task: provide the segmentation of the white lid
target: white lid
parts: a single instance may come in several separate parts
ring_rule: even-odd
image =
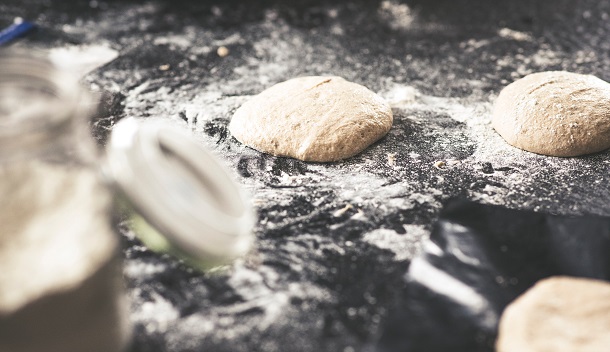
[[[104,172],[125,196],[136,212],[140,215],[171,244],[172,250],[203,263],[224,262],[246,253],[252,243],[253,213],[248,201],[226,169],[185,131],[158,120],[138,120],[129,118],[121,121],[114,126],[107,149]],[[135,232],[146,243],[155,235]]]

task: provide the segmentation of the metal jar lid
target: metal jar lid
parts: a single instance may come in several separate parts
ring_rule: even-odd
[[[223,166],[184,130],[160,121],[128,118],[121,121],[114,126],[106,152],[106,159],[102,169],[105,175],[116,187],[139,216],[146,220],[135,232],[142,241],[154,250],[171,252],[199,265],[217,264],[226,262],[246,253],[250,247],[253,239],[252,232],[254,221],[253,212],[246,197]]]

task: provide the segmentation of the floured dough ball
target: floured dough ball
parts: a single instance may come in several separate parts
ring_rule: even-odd
[[[562,277],[553,277],[539,282],[507,307],[502,316],[499,328],[499,336],[496,346],[498,352],[593,352],[608,351],[610,347],[610,283],[589,279]]]
[[[350,82],[338,77],[311,76],[292,79],[272,86],[242,105],[235,113],[228,128],[235,138],[244,144],[260,151],[279,156],[286,156],[307,161],[329,162],[344,159],[357,154],[386,134],[392,125],[393,117],[390,105],[382,98],[363,86]]]
[[[492,125],[501,136],[511,145],[532,152],[545,155],[566,157],[582,155],[601,151],[610,147],[610,84],[594,76],[560,71],[534,73],[514,82],[503,89],[497,99],[493,110]]]

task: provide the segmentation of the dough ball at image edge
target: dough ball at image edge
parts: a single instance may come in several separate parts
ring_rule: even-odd
[[[592,75],[585,75],[561,71],[550,71],[531,74],[510,84],[501,91],[495,103],[492,118],[492,127],[510,144],[521,149],[539,154],[564,157],[576,156],[598,152],[610,148],[610,84]]]
[[[496,346],[497,352],[597,352],[609,350],[610,342],[610,283],[603,281],[589,279],[565,277],[553,277],[540,281],[508,306],[501,317],[499,328],[499,334]]]
[[[235,113],[229,125],[230,133],[242,143],[259,151],[278,156],[286,156],[306,161],[323,162],[337,161],[356,155],[386,134],[393,123],[393,117],[390,105],[381,97],[363,86],[345,80],[339,77],[310,76],[295,78],[277,84],[265,90],[242,105]]]

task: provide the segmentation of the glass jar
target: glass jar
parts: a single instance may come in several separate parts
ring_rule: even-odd
[[[122,282],[117,237],[110,222],[112,198],[95,171],[96,148],[88,132],[86,119],[92,106],[90,98],[72,76],[56,69],[42,57],[23,52],[4,52],[0,57],[0,268],[0,351],[23,352],[45,351],[49,352],[122,351],[128,343],[130,331]]]
[[[45,58],[23,53],[0,53],[0,269],[0,351],[23,352],[120,352],[128,345],[130,330],[122,285],[116,233],[112,230],[111,213],[120,205],[129,211],[135,233],[153,250],[169,253],[200,269],[226,263],[246,253],[251,246],[254,217],[248,200],[219,161],[207,152],[186,131],[159,121],[128,118],[115,125],[105,152],[99,152],[88,130],[87,120],[96,104],[71,75],[57,69]]]

